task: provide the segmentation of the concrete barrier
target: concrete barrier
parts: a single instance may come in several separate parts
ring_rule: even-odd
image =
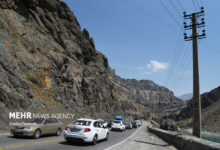
[[[183,150],[220,150],[220,144],[218,143],[213,142],[202,139],[196,137],[183,134],[176,132],[170,131],[166,131],[161,129],[150,127],[148,127],[148,131],[156,135],[161,138],[165,141],[173,145],[177,148]]]

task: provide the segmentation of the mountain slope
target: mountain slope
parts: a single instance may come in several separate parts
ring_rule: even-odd
[[[76,18],[64,2],[57,0],[0,0],[0,10],[0,57],[1,55],[0,64],[0,102],[4,104],[7,109],[39,111],[55,111],[69,111],[82,116],[97,116],[102,111],[104,116],[120,111],[120,106],[114,96],[112,84],[108,78],[108,61],[106,57],[95,49],[95,45],[93,40],[86,29],[81,30],[80,26]]]
[[[179,99],[174,96],[173,92],[172,92],[168,89],[162,86],[160,86],[149,80],[144,80],[126,79],[121,78],[115,74],[113,69],[110,74],[110,79],[112,80],[116,90],[126,96],[126,99],[141,105],[145,109],[149,111],[150,112],[159,113],[159,110],[161,114],[166,115],[171,112],[173,112],[179,110],[186,105],[185,104],[185,103]]]
[[[204,130],[211,131],[216,131],[220,132],[220,87],[218,87],[208,92],[201,95],[201,99],[202,117],[202,127]],[[192,100],[189,100],[187,104],[187,107],[182,110],[178,116],[177,114],[176,120],[178,121],[187,122],[187,121],[188,120],[192,120],[190,119],[192,116]],[[191,121],[190,121],[187,123],[191,123]]]
[[[85,29],[82,30],[76,18],[65,3],[59,0],[0,0],[0,96],[0,124],[8,124],[8,111],[53,112],[62,113],[70,112],[75,114],[75,118],[82,117],[92,117],[96,118],[101,117],[107,119],[111,118],[117,114],[127,115],[136,114],[139,110],[142,115],[150,113],[151,102],[155,100],[157,95],[166,108],[172,109],[174,107],[179,106],[180,101],[176,99],[170,91],[157,85],[150,81],[142,81],[124,80],[111,73],[107,58],[102,54],[96,50],[93,39],[89,36],[89,32]],[[129,89],[123,92],[122,88]],[[138,86],[134,86],[137,82]],[[142,89],[138,89],[140,85]]]

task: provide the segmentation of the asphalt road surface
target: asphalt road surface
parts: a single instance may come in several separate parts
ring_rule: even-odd
[[[152,134],[148,132],[146,127],[148,124],[148,122],[143,122],[143,126],[145,126],[144,128],[140,128],[140,130],[132,136],[123,142],[120,143],[122,144],[117,144],[111,147],[106,149],[107,150],[176,150],[176,148],[169,144],[164,141],[153,134]]]
[[[0,135],[0,150],[52,150],[56,149],[59,150],[63,149],[68,150],[103,150],[116,144],[124,140],[132,135],[136,134],[136,131],[144,127],[142,127],[142,126],[137,129],[133,129],[127,130],[124,132],[118,132],[110,131],[109,141],[102,141],[98,143],[94,147],[94,145],[82,143],[70,144],[65,141],[62,135],[58,137],[54,136],[46,136],[42,137],[39,139],[34,139],[25,137],[15,138],[11,135],[10,134]]]

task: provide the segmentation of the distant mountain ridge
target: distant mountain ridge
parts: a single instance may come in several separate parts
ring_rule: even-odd
[[[110,80],[112,80],[116,91],[124,95],[124,98],[137,104],[141,104],[142,107],[150,112],[159,113],[158,111],[163,111],[164,113],[165,114],[170,112],[168,111],[173,111],[181,109],[185,104],[183,101],[174,96],[174,93],[167,88],[159,85],[149,80],[147,80],[125,79],[121,78],[115,74],[114,70],[111,70],[110,75]]]
[[[180,99],[184,101],[192,99],[193,95],[193,93],[189,93],[185,94],[177,97]]]

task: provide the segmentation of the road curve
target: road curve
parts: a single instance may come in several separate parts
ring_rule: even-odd
[[[0,150],[52,150],[56,149],[75,150],[103,150],[122,141],[126,139],[135,133],[135,131],[143,127],[140,127],[137,129],[126,130],[125,132],[114,132],[110,131],[110,136],[108,141],[102,141],[98,143],[98,144],[94,146],[90,144],[81,143],[75,144],[70,144],[65,141],[63,137],[64,136],[55,137],[57,136],[46,136],[39,138],[41,139],[23,138],[15,138],[9,134],[0,135]]]

